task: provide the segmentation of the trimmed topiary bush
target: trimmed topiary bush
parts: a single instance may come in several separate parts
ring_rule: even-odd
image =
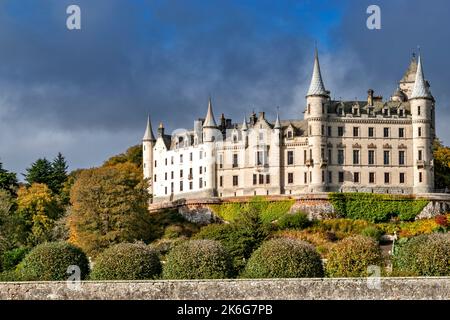
[[[172,249],[167,256],[167,260],[163,269],[163,277],[166,279],[218,279],[231,277],[232,271],[232,266],[230,257],[228,253],[219,241],[209,240],[191,240],[182,243]]]
[[[77,247],[66,242],[49,242],[38,245],[29,252],[18,266],[18,271],[24,280],[55,281],[60,280],[60,281],[68,279],[69,275],[67,272],[69,266],[75,265],[79,267],[81,272],[81,279],[85,279],[89,272],[89,262],[87,257],[83,251]]]
[[[154,279],[160,275],[162,267],[156,250],[142,243],[120,243],[112,246],[105,250],[96,258],[90,279],[95,280],[137,280]]]
[[[306,214],[302,212],[295,212],[297,213],[290,214],[286,214],[279,218],[277,222],[278,228],[281,229],[304,229],[312,225],[312,223],[308,218]]]
[[[405,243],[399,243],[395,248],[395,254],[393,260],[393,264],[394,272],[400,275],[423,276],[450,276],[450,233],[433,233],[435,234],[421,235],[403,241]]]
[[[320,256],[313,246],[301,240],[282,238],[277,238],[265,242],[253,253],[248,262],[244,272],[243,277],[248,278],[291,278],[314,277],[323,277],[324,273]]]
[[[326,271],[328,276],[333,277],[365,277],[370,275],[367,269],[371,265],[381,266],[382,260],[381,251],[376,241],[369,237],[359,235],[346,238],[336,244],[330,251],[328,256],[328,260],[326,264]]]

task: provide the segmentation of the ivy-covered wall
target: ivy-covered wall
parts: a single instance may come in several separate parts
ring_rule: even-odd
[[[413,198],[405,196],[390,195],[366,193],[329,193],[329,199],[338,215],[344,217],[354,219],[363,219],[375,222],[381,222],[386,221],[392,218],[397,218],[403,221],[409,221],[414,219],[423,209],[428,204],[429,200],[417,200]]]

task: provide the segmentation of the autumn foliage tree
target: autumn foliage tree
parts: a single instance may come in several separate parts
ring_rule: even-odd
[[[151,225],[148,209],[149,196],[140,169],[134,164],[128,162],[81,171],[71,189],[71,213],[69,217],[70,241],[80,247],[91,256],[95,256],[100,252],[112,244],[123,242],[132,242],[136,240],[148,241],[151,237]]]
[[[438,189],[443,189],[447,188],[450,189],[450,147],[444,146],[440,140],[436,139],[433,146],[433,151],[435,171],[435,187]]]

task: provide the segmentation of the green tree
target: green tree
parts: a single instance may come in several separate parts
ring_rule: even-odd
[[[51,173],[51,179],[49,182],[49,186],[52,191],[56,194],[60,195],[64,187],[65,182],[68,180],[68,176],[67,172],[68,166],[66,161],[64,157],[60,152],[57,156],[53,161],[51,165],[52,168]]]
[[[71,213],[69,217],[70,242],[76,244],[89,254],[94,256],[112,244],[123,242],[132,242],[136,240],[147,242],[152,239],[151,229],[153,229],[148,209],[149,194],[146,190],[147,186],[143,179],[141,170],[132,163],[122,163],[117,165],[90,169],[80,172],[71,190]]]
[[[143,160],[142,155],[142,147],[141,145],[137,145],[131,147],[126,150],[126,152],[112,157],[105,161],[104,166],[112,166],[120,163],[124,163],[128,162],[134,164],[141,169]]]
[[[17,229],[19,224],[16,218],[15,211],[15,203],[13,198],[9,192],[5,190],[0,189],[0,254],[5,251],[9,250],[15,246],[20,241],[19,236],[20,235]]]
[[[24,174],[25,181],[27,182],[28,186],[30,186],[35,183],[41,184],[45,184],[50,187],[53,173],[52,163],[45,158],[40,158],[33,163],[30,167],[26,169],[26,174]]]
[[[3,165],[0,161],[0,189],[2,189],[6,190],[12,194],[14,195],[18,186],[18,183],[17,178],[15,173],[10,172],[3,168]]]
[[[444,146],[440,140],[436,139],[433,145],[434,166],[435,172],[435,188],[440,189],[450,188],[450,147]]]

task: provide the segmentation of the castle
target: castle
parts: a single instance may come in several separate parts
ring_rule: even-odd
[[[303,111],[303,119],[281,120],[278,114],[274,122],[267,120],[264,112],[254,113],[240,123],[234,123],[222,115],[218,124],[215,119],[210,97],[205,118],[194,121],[194,128],[167,135],[161,122],[155,139],[149,117],[143,141],[143,163],[144,177],[150,180],[149,192],[153,195],[153,202],[168,201],[184,198],[227,197],[262,195],[293,195],[331,191],[416,194],[433,192],[434,180],[432,145],[435,135],[435,101],[430,91],[429,83],[425,79],[420,55],[417,60],[414,54],[406,72],[389,101],[383,101],[382,97],[374,96],[374,91],[369,89],[367,101],[333,101],[323,82],[318,55],[316,49],[311,82],[306,97],[305,108],[299,107],[299,113]]]

